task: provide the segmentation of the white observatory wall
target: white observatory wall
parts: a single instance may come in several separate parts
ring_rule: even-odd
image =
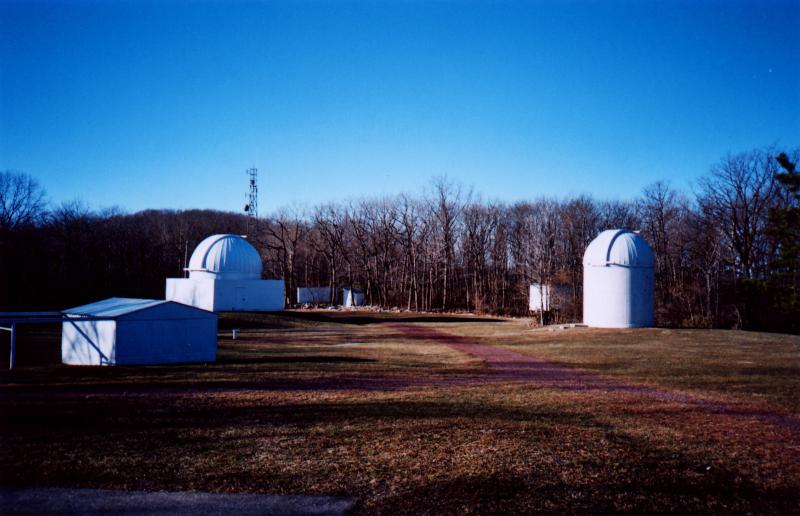
[[[114,365],[116,358],[116,322],[112,320],[104,321],[68,321],[62,322],[62,363],[70,365]]]
[[[214,311],[280,311],[284,310],[285,290],[284,280],[219,280],[214,282]]]
[[[180,278],[168,278],[166,281],[166,300],[173,301],[210,311],[214,311],[214,279]]]
[[[284,309],[285,287],[283,280],[223,280],[188,278],[168,278],[166,285],[166,299],[210,311],[280,311]]]
[[[653,310],[653,269],[645,267],[629,267],[616,265],[600,266],[586,265],[584,269],[584,323],[591,327],[612,328],[623,328],[652,326],[654,321]]]
[[[631,286],[634,303],[631,309],[631,322],[633,327],[651,327],[655,325],[654,308],[654,268],[644,267],[638,267],[633,269]]]

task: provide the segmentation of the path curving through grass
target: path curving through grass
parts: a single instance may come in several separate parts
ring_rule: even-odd
[[[544,387],[572,391],[598,390],[613,393],[632,394],[663,402],[677,403],[699,408],[711,414],[754,419],[800,433],[800,418],[774,412],[732,405],[686,393],[625,382],[586,371],[582,371],[533,356],[504,348],[484,344],[429,327],[413,324],[393,324],[392,326],[415,339],[422,339],[439,343],[482,360],[489,369],[491,376],[465,379],[454,379],[454,383],[481,381],[504,382],[528,382]]]

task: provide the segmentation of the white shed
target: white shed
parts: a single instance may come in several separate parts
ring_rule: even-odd
[[[549,285],[535,283],[530,285],[529,290],[529,310],[533,312],[539,312],[541,311],[546,312],[550,310],[551,304],[550,285]]]
[[[538,312],[542,311],[547,312],[561,309],[572,297],[571,287],[563,284],[544,284],[534,283],[529,286],[529,310],[532,312]]]
[[[216,361],[217,339],[217,317],[215,313],[171,301],[123,298],[110,298],[105,300],[63,311],[65,319],[62,325],[62,363],[73,365],[135,365],[204,362]]]
[[[590,243],[585,252],[583,260],[584,272],[584,301],[583,306],[584,322],[587,326],[613,328],[646,327],[654,325],[654,255],[649,245],[638,233],[624,229],[605,230]]]
[[[299,287],[297,290],[297,302],[300,304],[331,304],[331,291],[329,287]]]
[[[199,244],[193,253],[186,269],[189,273],[189,278],[167,278],[166,283],[166,299],[212,311],[279,311],[284,309],[285,285],[283,280],[261,280],[262,268],[262,260],[254,246],[241,236],[229,234],[221,234],[208,237]]]
[[[349,288],[342,289],[342,294],[343,306],[348,307],[363,306],[365,303],[365,294],[361,290]]]

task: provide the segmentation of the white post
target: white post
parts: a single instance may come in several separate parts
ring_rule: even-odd
[[[11,329],[11,333],[10,356],[10,360],[9,369],[13,369],[15,365],[16,345],[16,324],[12,324]]]

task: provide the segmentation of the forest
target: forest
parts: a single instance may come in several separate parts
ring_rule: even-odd
[[[264,277],[285,279],[288,306],[294,304],[297,286],[355,287],[364,290],[368,304],[382,308],[421,311],[464,311],[519,316],[528,315],[528,288],[531,283],[554,285],[560,297],[544,323],[581,320],[582,256],[587,244],[604,228],[630,228],[642,232],[656,255],[656,320],[662,326],[738,328],[800,333],[800,184],[795,166],[800,150],[769,147],[726,155],[697,180],[690,193],[673,187],[666,180],[653,183],[631,200],[604,200],[585,195],[563,198],[539,198],[513,203],[490,201],[453,179],[436,177],[422,193],[335,201],[304,209],[280,209],[261,219],[247,237],[260,251],[264,261]],[[212,210],[148,210],[132,213],[115,208],[95,209],[77,201],[52,206],[37,179],[21,171],[0,171],[0,310],[57,310],[110,296],[163,298],[166,277],[181,277],[191,251],[204,237],[217,233],[244,233],[248,228],[245,214]]]

